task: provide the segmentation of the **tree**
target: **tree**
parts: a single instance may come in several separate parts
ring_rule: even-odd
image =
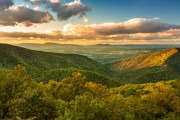
[[[25,91],[32,85],[32,80],[29,76],[28,78],[27,72],[25,68],[19,65],[18,66],[14,68],[15,69],[9,71],[7,70],[1,70],[0,73],[0,107],[1,113],[2,111],[1,118],[4,119],[10,116],[14,116],[18,114],[17,106],[22,102],[24,96],[23,96]]]
[[[52,80],[47,84],[45,86],[47,90],[54,97],[54,99],[61,99],[67,101],[73,100],[75,97],[75,96],[83,94],[86,90],[85,85],[86,81],[86,77],[82,76],[80,73],[74,72],[76,73],[73,73],[71,77],[63,79],[61,82],[57,82]]]
[[[148,91],[148,94],[142,95],[141,98],[145,102],[148,107],[149,114],[153,117],[160,119],[161,119],[165,116],[171,112],[178,113],[179,115],[180,111],[180,100],[178,96],[176,94],[175,90],[171,85],[163,83],[164,82],[159,82],[155,84],[150,86],[150,85],[145,88],[144,90]]]
[[[58,116],[57,120],[98,120],[103,119],[102,113],[100,113],[104,111],[101,108],[101,106],[98,99],[94,97],[95,96],[91,93],[87,92],[79,96],[77,96],[74,98],[76,99],[69,102],[66,102],[61,100],[57,106],[58,108]]]

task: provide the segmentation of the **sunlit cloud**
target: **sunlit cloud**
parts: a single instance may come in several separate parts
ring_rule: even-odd
[[[34,4],[49,4],[50,3],[55,4],[60,3],[60,0],[23,0],[29,2],[30,2]]]
[[[83,18],[83,23],[87,24],[89,21],[89,19],[87,18]]]
[[[124,34],[141,33],[154,33],[161,32],[172,29],[180,29],[180,25],[175,25],[161,22],[160,19],[156,18],[150,19],[139,18],[135,18],[124,22],[114,23],[105,23],[101,24],[83,25],[77,25],[65,26],[67,30],[66,31],[73,34],[83,35],[88,34],[109,35]]]
[[[36,43],[38,40],[42,42],[49,42],[49,41],[61,43],[81,43],[87,44],[96,43],[101,43],[122,44],[129,44],[140,43],[144,44],[155,43],[155,44],[159,43],[166,44],[164,43],[170,44],[173,40],[173,43],[180,43],[180,29],[179,25],[175,25],[161,22],[160,20],[156,18],[152,19],[135,18],[124,22],[114,23],[92,24],[91,25],[81,24],[76,25],[70,24],[64,25],[63,29],[62,30],[58,30],[54,29],[48,32],[34,33],[36,32],[11,32],[1,31],[0,34],[1,39],[6,38],[10,38],[18,41],[25,42],[31,42],[29,41]],[[118,32],[113,32],[116,31]]]
[[[59,3],[61,1],[59,0],[50,0],[52,4],[53,3]]]

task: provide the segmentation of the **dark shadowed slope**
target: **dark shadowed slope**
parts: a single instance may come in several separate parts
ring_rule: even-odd
[[[143,54],[132,58],[119,61],[112,63],[107,64],[107,65],[111,70],[115,71],[119,80],[121,81],[133,83],[153,82],[164,80],[179,79],[180,77],[180,49],[176,48],[171,48],[173,49],[169,49],[152,53],[148,54]]]

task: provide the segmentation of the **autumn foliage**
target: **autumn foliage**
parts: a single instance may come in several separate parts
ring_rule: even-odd
[[[47,120],[113,120],[153,120],[157,119],[168,120],[180,120],[180,84],[179,80],[164,82],[141,84],[129,84],[123,85],[119,87],[110,88],[101,84],[94,83],[86,80],[87,78],[81,74],[77,72],[73,73],[70,77],[64,79],[58,82],[54,80],[50,80],[47,84],[42,82],[38,83],[29,76],[25,68],[21,66],[18,66],[11,70],[0,70],[0,119],[12,119],[19,118],[24,119]]]

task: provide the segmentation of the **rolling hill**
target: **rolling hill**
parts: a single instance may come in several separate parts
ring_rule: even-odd
[[[30,50],[25,48],[4,44],[0,44],[0,68],[10,69],[20,64],[25,67],[26,67],[29,73],[35,80],[40,81],[47,82],[53,79],[59,81],[65,78],[70,76],[74,72],[79,72],[87,77],[89,81],[94,81],[95,83],[99,83],[104,85],[111,86],[119,85],[119,83],[111,79],[115,78],[122,83],[143,83],[171,80],[176,79],[180,79],[180,48],[174,48],[160,51],[146,54],[142,54],[138,56],[126,59],[121,60],[111,63],[106,64],[105,66],[87,57],[81,55],[71,54],[52,53]]]
[[[57,70],[62,73],[63,73],[64,70],[64,74],[60,74],[62,75],[57,77],[52,74],[49,78],[50,79],[56,79],[65,77],[74,71],[88,74],[88,76],[92,75],[96,78],[93,79],[99,78],[107,79],[103,82],[108,81],[108,77],[110,76],[109,71],[104,66],[97,62],[87,57],[81,55],[71,54],[66,54],[52,53],[36,51],[23,48],[5,44],[0,44],[0,68],[3,68],[10,69],[18,65],[19,64],[27,68],[28,71],[31,76],[38,81],[48,81],[48,79],[47,75],[45,80],[42,79],[44,75],[43,74],[48,72],[52,73],[52,71]],[[104,81],[101,81],[97,83],[107,84],[102,82]],[[107,77],[102,77],[105,76]]]
[[[109,64],[105,65],[115,72],[115,74],[119,81],[122,81],[126,83],[140,83],[155,82],[163,80],[165,80],[180,79],[180,49],[178,48],[171,48],[173,49],[169,49],[151,53],[145,54],[140,55],[132,58],[122,60],[111,63],[107,63]]]

